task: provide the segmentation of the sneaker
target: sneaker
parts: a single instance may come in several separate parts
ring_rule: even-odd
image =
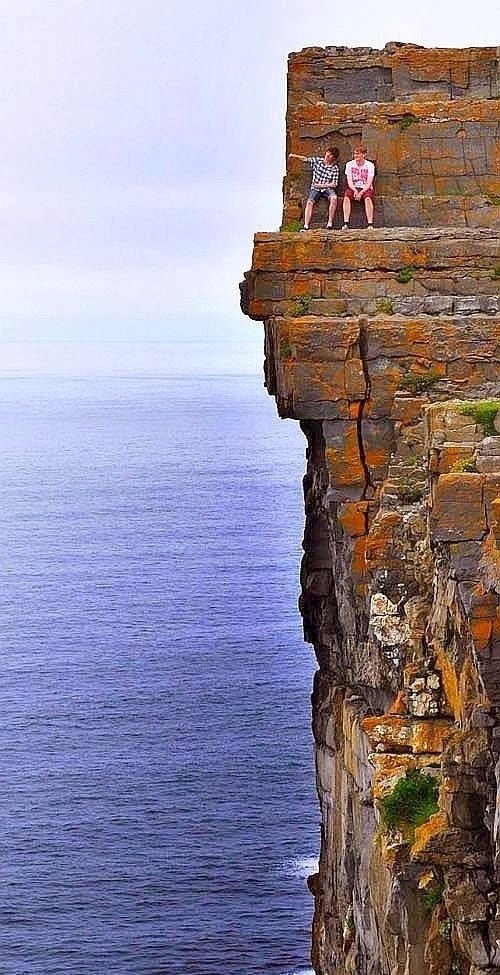
[[[342,230],[349,230],[350,228],[348,223],[344,223],[342,227]]]
[[[333,224],[329,223],[328,222],[325,226],[325,229],[329,230],[333,230]]]
[[[373,230],[374,228],[373,223],[368,223],[367,225],[367,229],[371,229]]]
[[[305,226],[301,228],[300,227],[300,232],[304,232],[309,231],[310,228]]]

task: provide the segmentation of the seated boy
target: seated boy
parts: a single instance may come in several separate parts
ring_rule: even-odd
[[[329,203],[327,229],[332,229],[337,203],[337,190],[339,179],[339,168],[338,164],[339,150],[335,147],[329,147],[323,156],[306,157],[291,153],[289,158],[295,158],[307,163],[312,168],[312,179],[304,216],[304,226],[302,230],[306,231],[310,229],[310,223],[314,206],[317,200],[323,196],[327,198]]]
[[[345,169],[347,184],[345,192],[343,206],[344,224],[342,229],[349,229],[349,223],[352,201],[363,202],[367,221],[367,228],[373,228],[374,207],[373,198],[373,183],[375,175],[375,164],[366,158],[366,146],[360,145],[354,149],[354,158],[347,163]]]

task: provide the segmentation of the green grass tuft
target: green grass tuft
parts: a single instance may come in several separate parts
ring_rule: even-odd
[[[280,232],[284,232],[295,233],[300,231],[302,227],[301,221],[293,220],[284,225],[280,228]]]
[[[414,276],[415,272],[415,268],[408,266],[404,266],[399,272],[396,279],[399,283],[404,284],[409,283]]]
[[[442,902],[443,894],[443,884],[430,889],[422,894],[422,899],[425,909],[432,912],[436,906]]]
[[[386,314],[390,315],[394,314],[393,303],[391,299],[387,298],[381,298],[376,301],[377,314]]]
[[[413,114],[409,113],[405,113],[399,122],[400,130],[403,131],[418,121],[417,117]]]
[[[294,317],[298,317],[309,314],[310,304],[313,299],[311,295],[306,294],[306,295],[299,296],[296,300],[295,308],[292,313]]]
[[[465,415],[470,416],[478,423],[482,425],[486,436],[497,436],[499,432],[495,429],[494,422],[496,416],[500,410],[500,400],[481,400],[463,403],[460,408],[460,412]]]
[[[464,460],[458,461],[451,467],[450,472],[455,473],[477,473],[477,469],[476,464],[473,457]]]
[[[412,770],[399,780],[390,794],[378,801],[382,827],[386,829],[397,827],[417,827],[426,822],[432,815],[438,811],[438,801],[439,784],[436,778],[418,770]]]
[[[402,379],[400,385],[402,388],[407,389],[414,393],[420,393],[424,392],[433,385],[444,377],[433,370],[429,370],[424,373],[416,373],[408,372]]]

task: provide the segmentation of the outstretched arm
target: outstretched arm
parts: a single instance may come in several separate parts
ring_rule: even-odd
[[[308,157],[292,153],[289,153],[288,159],[289,158],[293,158],[298,159],[304,162],[306,162]]]

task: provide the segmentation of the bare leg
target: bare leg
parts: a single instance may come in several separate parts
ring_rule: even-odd
[[[364,198],[365,211],[366,215],[368,224],[373,224],[374,212],[374,208],[373,201],[368,197]]]
[[[312,201],[308,200],[306,204],[304,218],[304,224],[305,228],[309,229],[309,227],[312,215],[314,205]]]
[[[350,218],[351,210],[351,202],[350,198],[344,195],[343,205],[343,209],[344,223],[348,223]]]
[[[337,205],[337,196],[335,195],[330,197],[329,205],[328,218],[328,225],[333,226],[334,219]]]

